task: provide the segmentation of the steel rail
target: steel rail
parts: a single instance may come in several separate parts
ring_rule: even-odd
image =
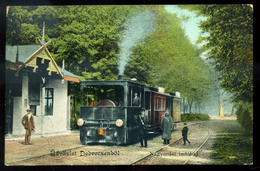
[[[167,147],[169,147],[169,146],[174,144],[183,139],[182,137],[169,144],[165,146],[164,146],[153,153],[156,153],[162,150]],[[133,165],[151,156],[152,154],[151,152],[150,154],[143,157],[131,163],[130,165]],[[194,126],[202,123],[195,123],[188,126]],[[193,131],[189,131],[189,133],[187,134],[189,134]]]
[[[210,130],[207,128],[208,132],[208,134],[206,138],[203,142],[190,156],[193,156],[205,145],[209,138],[211,134]],[[185,165],[191,160],[189,159],[185,161],[184,164]],[[199,127],[201,127],[200,124]],[[205,126],[204,128],[206,128]]]

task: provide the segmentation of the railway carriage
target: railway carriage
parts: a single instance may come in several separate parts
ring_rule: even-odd
[[[167,109],[173,116],[174,122],[178,122],[180,118],[173,115],[179,114],[180,114],[180,107],[180,102],[180,98],[173,93],[164,93],[161,88],[157,88],[149,87],[132,80],[117,80],[115,81],[82,81],[80,86],[83,94],[86,97],[87,101],[80,109],[80,118],[77,122],[80,128],[80,140],[82,144],[97,143],[110,143],[119,145],[133,143],[138,141],[138,121],[141,110],[145,109],[145,111],[148,116],[150,124],[148,130],[150,132],[156,132],[160,131],[161,121],[161,117]],[[138,97],[138,104],[134,103],[133,100],[136,93]],[[93,100],[90,103],[88,99]]]

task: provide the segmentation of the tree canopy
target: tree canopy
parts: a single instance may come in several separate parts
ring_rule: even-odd
[[[205,49],[209,51],[209,58],[213,61],[212,63],[219,73],[219,77],[221,81],[221,85],[226,92],[232,93],[232,98],[237,110],[236,114],[239,122],[248,130],[252,132],[253,118],[253,5],[247,4],[230,4],[226,5],[209,5],[187,6],[182,6],[183,8],[187,8],[192,10],[196,10],[198,15],[204,15],[209,18],[201,24],[201,27],[204,32],[209,32],[210,36],[206,37],[201,37],[199,41],[206,41]]]
[[[253,9],[251,5],[243,4],[231,4],[227,5],[211,5],[189,6],[190,9],[196,9],[199,15],[204,15],[208,17],[207,21],[202,22],[201,27],[204,32],[210,32],[210,37],[201,37],[201,41],[205,41],[208,42],[204,48],[210,50],[209,54],[209,58],[213,59],[213,63],[218,71],[220,72],[221,86],[228,92],[233,92],[233,101],[243,101],[252,102],[253,98]]]

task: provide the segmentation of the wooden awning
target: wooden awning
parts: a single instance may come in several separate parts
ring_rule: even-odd
[[[80,79],[75,77],[65,76],[64,75],[64,80],[75,82],[79,83],[80,81]]]

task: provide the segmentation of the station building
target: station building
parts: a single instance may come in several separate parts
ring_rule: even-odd
[[[34,116],[35,126],[35,131],[33,135],[41,135],[62,134],[70,131],[70,96],[68,96],[68,82],[80,82],[79,76],[73,74],[64,69],[64,63],[62,67],[60,67],[55,62],[47,48],[51,41],[38,45],[28,45],[6,46],[5,66],[6,66],[5,72],[6,76],[5,81],[5,133],[6,137],[12,137],[24,135],[25,131],[21,123],[21,119],[26,113],[26,109],[30,108]]]

